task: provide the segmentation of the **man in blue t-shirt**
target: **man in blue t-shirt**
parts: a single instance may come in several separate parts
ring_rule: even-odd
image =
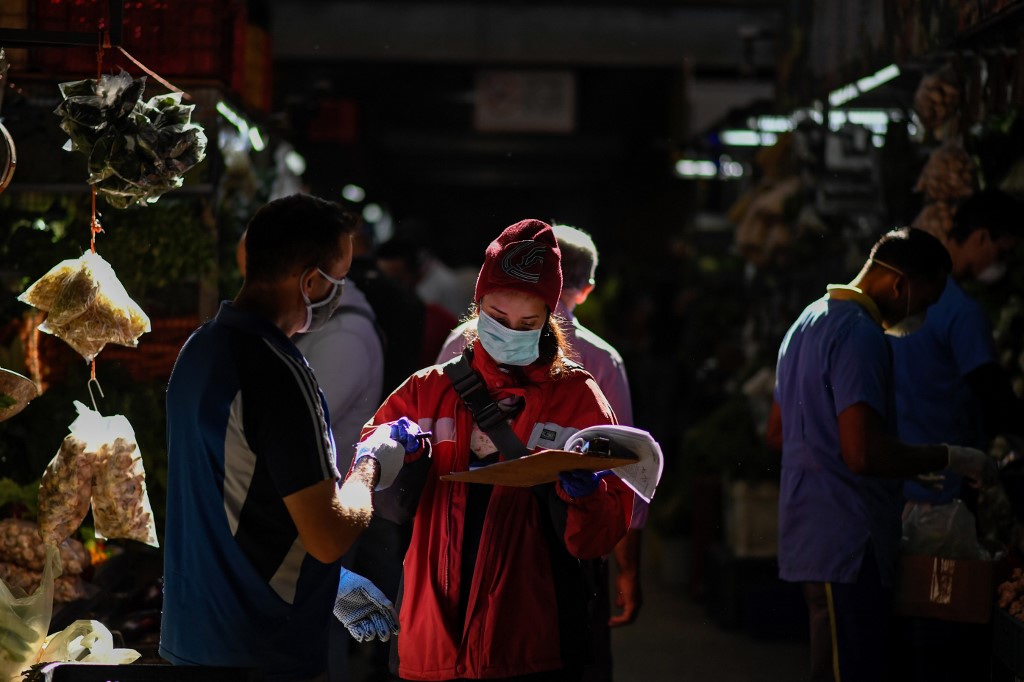
[[[326,401],[308,364],[289,337],[319,328],[337,307],[351,259],[354,218],[335,204],[308,196],[295,195],[272,201],[257,212],[247,228],[245,281],[235,300],[223,303],[216,317],[194,332],[179,354],[167,390],[168,470],[164,586],[160,655],[176,664],[253,668],[262,671],[268,680],[308,680],[322,676],[326,665],[328,624],[339,588],[340,558],[366,526],[372,514],[372,490],[388,486],[404,461],[404,447],[391,441],[358,460],[341,488]]]
[[[907,443],[945,443],[982,448],[999,433],[1020,433],[1024,411],[997,359],[989,315],[959,285],[967,281],[991,281],[1005,269],[1006,258],[1014,251],[1024,230],[1020,204],[999,190],[986,190],[971,197],[958,208],[945,242],[952,261],[952,271],[939,302],[929,308],[920,329],[904,336],[892,336],[899,435]],[[902,648],[912,654],[914,680],[964,680],[986,663],[991,649],[989,627],[931,619],[908,619],[901,621],[908,644]],[[953,471],[944,471],[942,480],[926,485],[912,480],[904,483],[904,493],[909,504],[942,505],[961,497],[973,509],[977,494]],[[943,654],[954,648],[960,653],[955,658]]]
[[[910,444],[942,442],[981,448],[997,433],[1019,431],[1024,414],[1005,374],[997,362],[989,316],[960,286],[965,281],[990,281],[1002,273],[1008,256],[1013,253],[1024,231],[1020,204],[1003,192],[988,189],[969,198],[957,211],[946,244],[952,260],[952,272],[940,300],[930,308],[921,328],[913,333],[891,338],[894,356],[899,437]],[[908,481],[904,488],[908,501],[945,504],[961,494],[961,478],[952,472],[945,472],[945,480],[936,487]]]
[[[951,266],[948,254],[939,241],[922,231],[905,229],[889,232],[876,243],[861,271],[848,285],[830,285],[825,296],[809,305],[789,330],[779,350],[775,396],[769,427],[769,441],[782,452],[779,512],[779,566],[781,579],[803,583],[810,619],[812,680],[883,680],[885,633],[900,534],[900,479],[949,467],[980,481],[995,478],[995,465],[982,451],[938,445],[910,446],[896,440],[891,356],[883,331],[922,311],[938,299]]]

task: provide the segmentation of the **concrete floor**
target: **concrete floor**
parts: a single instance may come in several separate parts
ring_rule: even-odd
[[[767,639],[751,637],[739,629],[723,629],[707,616],[707,606],[690,597],[687,588],[689,556],[672,556],[663,542],[646,530],[642,565],[645,602],[639,618],[634,624],[613,630],[614,682],[796,682],[807,679],[808,655],[806,642],[800,639]],[[377,682],[393,679],[368,662],[364,648],[350,656],[351,682]]]
[[[704,605],[697,602],[687,594],[685,575],[681,575],[675,561],[663,556],[657,537],[646,538],[643,571],[645,602],[640,617],[633,625],[615,629],[613,633],[613,650],[616,682],[791,682],[807,679],[808,653],[806,641],[792,638],[777,640],[750,637],[741,630],[724,630],[709,619]]]

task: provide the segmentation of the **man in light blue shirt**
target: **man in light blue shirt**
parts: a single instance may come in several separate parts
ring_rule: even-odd
[[[803,584],[810,620],[812,680],[876,681],[884,678],[884,647],[900,528],[900,479],[948,467],[983,481],[995,477],[994,463],[981,451],[938,445],[910,446],[896,440],[891,354],[883,332],[924,310],[939,298],[952,263],[940,242],[922,231],[902,229],[889,232],[876,243],[861,271],[848,285],[830,285],[825,296],[809,305],[789,330],[779,350],[775,396],[769,427],[769,441],[782,450],[779,514],[779,563],[781,579]]]

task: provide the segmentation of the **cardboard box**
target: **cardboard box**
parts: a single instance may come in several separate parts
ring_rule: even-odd
[[[765,558],[776,557],[778,548],[778,521],[779,485],[773,481],[753,482],[741,480],[727,483],[724,498],[724,512],[725,542],[737,557]]]
[[[896,590],[896,609],[899,614],[905,616],[934,618],[952,621],[983,624],[991,621],[997,586],[1006,578],[1007,570],[1005,561],[958,560],[924,555],[907,554],[900,557]]]

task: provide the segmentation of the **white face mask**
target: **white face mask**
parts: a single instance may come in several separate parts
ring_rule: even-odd
[[[873,262],[895,272],[904,277],[907,284],[907,296],[906,311],[903,319],[886,329],[885,333],[893,336],[902,337],[913,333],[921,329],[925,325],[927,314],[927,308],[916,314],[912,315],[910,313],[912,296],[912,288],[909,277],[901,270],[889,264],[872,258]]]
[[[526,366],[531,364],[539,358],[539,341],[542,329],[519,331],[510,329],[488,315],[481,309],[478,314],[477,333],[480,341],[486,350],[497,363],[518,366]]]
[[[980,272],[975,278],[979,283],[990,284],[999,281],[1005,274],[1007,270],[1007,266],[1005,262],[998,261],[993,263]]]
[[[326,279],[335,286],[325,299],[313,304],[306,294],[302,284],[309,270],[304,271],[300,279],[300,292],[306,305],[306,318],[304,326],[296,333],[307,333],[317,331],[329,320],[340,304],[343,293],[344,280],[332,278],[317,266],[316,270]]]

